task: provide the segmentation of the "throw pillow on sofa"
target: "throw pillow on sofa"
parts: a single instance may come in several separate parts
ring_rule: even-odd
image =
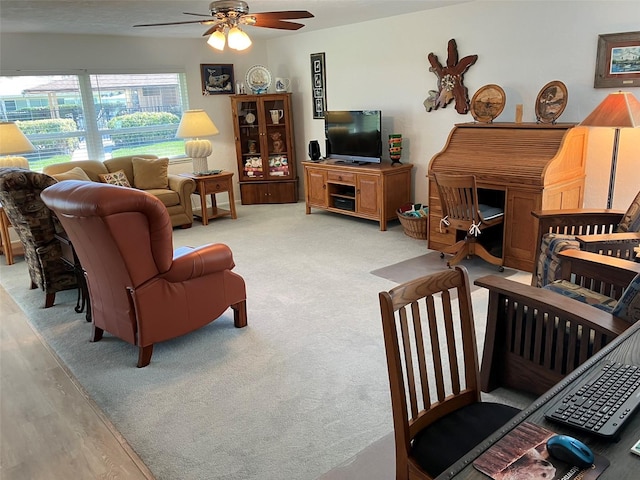
[[[106,183],[114,185],[127,187],[131,187],[131,186],[123,170],[118,170],[118,171],[105,174],[99,174],[100,181],[103,183]]]
[[[79,167],[75,167],[67,171],[54,175],[50,175],[58,181],[71,180],[91,181],[91,180],[83,169]]]
[[[132,159],[133,173],[134,177],[133,181],[136,188],[143,190],[160,189],[164,189],[168,188],[168,166],[169,158],[153,159],[147,159],[135,157]]]

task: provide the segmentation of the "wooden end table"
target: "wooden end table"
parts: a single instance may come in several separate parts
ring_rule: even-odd
[[[201,204],[201,213],[194,212],[194,217],[199,217],[204,225],[208,225],[208,220],[228,215],[233,219],[237,218],[235,207],[232,178],[234,172],[221,171],[220,173],[207,175],[196,175],[192,173],[181,173],[180,175],[194,180],[196,184],[196,189],[194,193],[200,196]],[[215,194],[227,192],[230,208],[230,210],[223,209],[218,207],[216,201]],[[207,208],[207,195],[210,195],[212,205],[210,209]]]
[[[14,262],[14,255],[24,255],[24,249],[22,243],[19,241],[14,241],[12,242],[9,231],[10,223],[1,203],[0,206],[0,249],[5,256],[6,265],[12,265]]]

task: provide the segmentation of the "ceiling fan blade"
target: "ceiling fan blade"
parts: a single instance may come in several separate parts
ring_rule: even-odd
[[[250,16],[259,17],[266,19],[278,20],[279,19],[284,20],[295,19],[312,18],[315,16],[307,11],[300,10],[296,11],[289,11],[267,12],[262,12],[253,14],[249,14]]]
[[[256,18],[255,23],[246,23],[250,25],[257,27],[272,28],[276,29],[291,30],[297,30],[305,26],[303,24],[279,20],[275,19],[268,19]]]
[[[206,24],[207,20],[192,20],[190,21],[183,21],[171,22],[163,23],[141,24],[137,24],[132,26],[135,27],[141,27],[162,26],[170,25],[189,24],[195,24],[197,23],[202,24]]]
[[[183,12],[181,12],[185,15],[199,16],[206,17],[210,17],[212,16],[211,13],[202,14],[202,13]]]

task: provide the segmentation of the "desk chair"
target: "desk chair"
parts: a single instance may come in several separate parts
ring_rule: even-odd
[[[464,258],[474,255],[478,256],[491,264],[499,266],[499,271],[503,271],[503,259],[495,256],[490,253],[477,241],[477,237],[486,229],[503,223],[504,213],[502,208],[485,205],[478,202],[476,179],[474,175],[451,175],[439,173],[433,173],[440,197],[443,212],[441,222],[445,225],[465,232],[465,238],[446,248],[441,253],[442,259],[446,253],[455,255],[446,263],[450,267],[457,264]]]
[[[379,297],[390,386],[395,436],[397,480],[434,478],[517,414],[518,410],[510,406],[480,401],[479,376],[476,340],[468,276],[466,268],[460,266],[398,285],[389,291],[380,292]]]

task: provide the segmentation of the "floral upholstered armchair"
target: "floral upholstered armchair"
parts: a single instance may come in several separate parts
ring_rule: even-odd
[[[45,309],[54,305],[56,292],[77,288],[75,273],[68,270],[62,260],[62,252],[60,242],[55,238],[55,234],[64,231],[53,212],[42,202],[40,195],[44,189],[56,183],[56,180],[47,175],[21,168],[0,168],[0,200],[7,216],[24,247],[25,257],[31,281],[31,288],[41,288],[45,293]]]

